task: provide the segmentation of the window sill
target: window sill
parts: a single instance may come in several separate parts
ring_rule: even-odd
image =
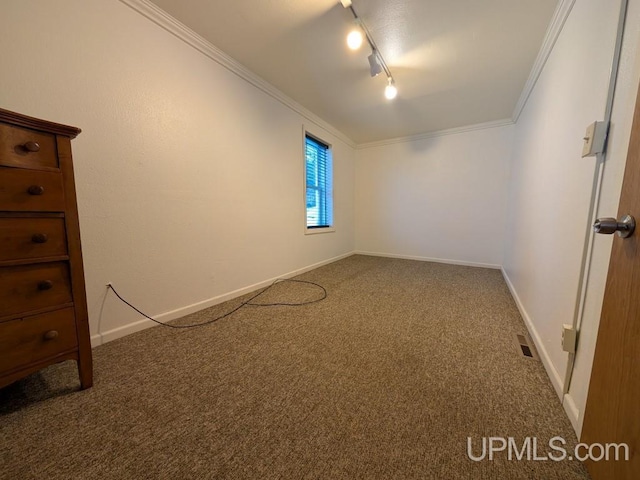
[[[335,227],[315,228],[306,228],[305,226],[305,235],[310,235],[326,233],[332,233],[336,231]]]

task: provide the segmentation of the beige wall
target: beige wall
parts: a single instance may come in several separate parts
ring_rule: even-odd
[[[93,343],[123,335],[148,324],[137,324],[141,317],[115,301],[112,295],[105,301],[105,284],[109,281],[145,312],[168,319],[204,305],[240,289],[353,251],[353,197],[354,149],[116,0],[11,0],[3,2],[0,18],[0,55],[4,65],[0,79],[0,107],[83,128],[83,132],[73,143],[79,208]],[[334,146],[335,204],[336,233],[304,236],[302,125]]]
[[[513,124],[460,133],[357,150],[356,183],[356,250],[361,252],[484,266],[500,267],[502,263],[508,172],[513,133]]]
[[[607,159],[605,163],[600,200],[595,217],[608,217],[615,216],[617,212],[637,93],[640,80],[640,0],[630,0],[622,49],[621,61],[612,116],[612,122],[609,137]],[[613,238],[605,235],[594,235],[593,254],[591,258],[591,268],[586,287],[584,314],[581,319],[579,347],[568,394],[565,399],[568,403],[570,417],[577,417],[576,430],[581,432],[597,335]]]
[[[585,403],[604,282],[611,245],[610,239],[596,238],[595,261],[589,279],[589,299],[581,332],[578,357],[579,369],[574,372],[569,396],[564,396],[568,355],[561,347],[562,324],[571,324],[579,317],[578,304],[582,259],[585,252],[585,236],[590,234],[589,206],[594,198],[594,179],[598,178],[595,158],[580,158],[586,126],[604,118],[610,72],[618,23],[620,0],[577,0],[537,83],[516,125],[514,151],[509,188],[509,203],[504,269],[549,375],[575,428],[579,431]],[[638,50],[638,0],[632,0],[621,76],[618,85],[612,132],[605,169],[600,214],[608,216],[615,215],[621,183],[634,96],[638,81],[637,68],[631,65]]]

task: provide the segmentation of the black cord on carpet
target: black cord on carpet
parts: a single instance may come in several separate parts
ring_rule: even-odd
[[[112,290],[116,297],[128,306],[146,318],[160,325],[176,329],[191,328],[203,326],[211,324],[229,316],[242,308],[246,306],[266,307],[277,306],[303,306],[319,302],[323,300],[327,297],[327,292],[324,287],[316,283],[310,281],[289,279],[277,279],[270,285],[264,288],[247,300],[243,302],[235,308],[220,316],[197,324],[175,325],[159,321],[146,314],[123,298],[116,290],[111,283],[106,286]],[[314,300],[297,303],[280,302],[276,303],[253,303],[254,300],[269,290],[276,284],[282,282],[289,282],[309,284],[317,287],[322,290],[322,297]]]

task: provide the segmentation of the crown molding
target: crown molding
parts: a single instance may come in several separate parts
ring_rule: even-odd
[[[514,110],[512,117],[514,123],[517,122],[542,72],[559,36],[574,5],[576,0],[560,0],[557,6],[552,19],[546,32],[542,45],[523,90]]]
[[[120,1],[176,37],[183,41],[220,65],[300,115],[317,126],[325,130],[351,147],[356,148],[357,144],[352,140],[334,127],[310,111],[252,72],[198,34],[168,14],[148,0],[120,0]]]
[[[481,123],[430,132],[409,136],[392,138],[384,140],[358,144],[356,148],[358,149],[362,149],[378,147],[400,143],[406,143],[443,136],[465,133],[474,131],[501,127],[511,125],[515,123],[512,119],[504,119],[495,121]]]
[[[511,125],[517,122],[533,90],[573,7],[576,0],[560,0],[547,30],[540,50],[513,113],[512,118],[408,136],[358,144],[324,120],[289,97],[199,35],[148,0],[119,0],[121,2],[225,68],[317,126],[325,130],[352,148],[363,149],[399,143],[404,143],[437,137]]]

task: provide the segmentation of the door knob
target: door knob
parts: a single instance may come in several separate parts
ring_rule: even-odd
[[[636,224],[634,217],[630,215],[625,215],[619,222],[614,218],[601,218],[597,219],[593,226],[594,232],[601,234],[610,234],[617,233],[618,237],[625,238],[629,237],[634,233]]]

